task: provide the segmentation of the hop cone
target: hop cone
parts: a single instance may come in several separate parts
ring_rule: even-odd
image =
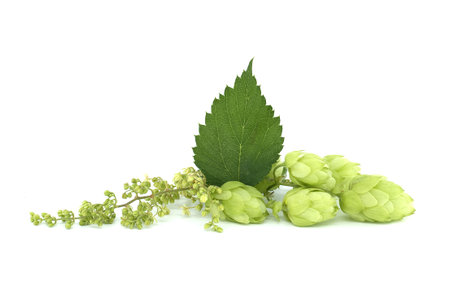
[[[276,189],[278,186],[275,185],[276,182],[280,182],[282,179],[286,178],[287,171],[286,167],[282,166],[279,165],[281,165],[280,160],[272,165],[272,167],[270,171],[255,187],[256,188],[262,193],[266,193],[268,191]]]
[[[255,223],[262,223],[268,214],[263,199],[263,195],[255,187],[249,186],[237,181],[231,181],[221,185],[222,193],[214,196],[215,199],[221,200],[221,202],[224,207],[224,213],[227,218],[233,221],[244,224]]]
[[[335,197],[328,193],[322,190],[314,188],[295,188],[286,193],[283,200],[283,211],[286,217],[296,226],[310,226],[327,220],[335,217],[338,209]]]
[[[285,158],[285,164],[289,171],[290,179],[296,184],[319,188],[330,192],[335,186],[335,180],[333,177],[331,172],[323,158],[314,154],[308,153],[301,151],[294,151],[287,154]]]
[[[399,220],[414,213],[415,210],[412,204],[413,200],[401,187],[394,183],[385,179],[383,176],[373,175],[360,175],[351,180],[348,191],[346,191],[341,195],[340,202],[341,209],[352,218],[359,221],[380,222],[387,222]]]
[[[335,194],[339,194],[346,190],[351,179],[360,174],[360,169],[359,164],[350,161],[340,155],[329,155],[324,157],[324,159],[332,173],[333,178],[336,180],[336,184],[332,191]]]

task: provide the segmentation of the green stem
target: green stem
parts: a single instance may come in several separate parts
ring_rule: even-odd
[[[275,167],[272,172],[272,178],[273,176],[275,183],[270,186],[267,189],[267,191],[269,191],[273,188],[279,186],[280,184],[276,175],[276,171],[280,168],[281,168],[285,167],[285,163],[283,162],[275,166]],[[267,198],[267,195],[266,196]]]
[[[164,191],[154,194],[146,196],[142,196],[140,197],[136,195],[136,197],[129,201],[123,204],[117,205],[114,207],[117,208],[124,207],[138,200],[140,200],[152,198],[155,196],[159,196],[164,194],[167,193],[171,193],[185,191],[186,191],[192,188],[183,188],[179,189],[176,189]]]
[[[74,217],[69,219],[72,219],[70,220],[80,219],[80,217]],[[60,218],[57,218],[54,220],[58,221],[62,221],[64,219]]]

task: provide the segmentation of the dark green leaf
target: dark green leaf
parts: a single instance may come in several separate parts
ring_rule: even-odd
[[[196,144],[194,151],[194,160],[196,165],[206,177],[209,184],[218,185],[234,180],[249,185],[255,185],[270,171],[272,164],[276,162],[283,147],[282,128],[279,117],[274,117],[274,112],[271,106],[266,105],[265,97],[261,95],[261,90],[252,74],[252,61],[250,61],[248,68],[242,73],[241,77],[237,77],[233,88],[226,87],[224,94],[215,99],[212,105],[211,112],[206,114],[205,125],[199,125],[199,135],[195,136]]]

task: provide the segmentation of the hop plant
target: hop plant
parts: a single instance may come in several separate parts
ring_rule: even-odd
[[[310,153],[306,153],[302,151],[294,151],[289,153],[285,157],[285,164],[288,169],[290,177],[293,183],[301,186],[305,186],[319,188],[330,192],[335,186],[336,180],[333,178],[332,173],[328,167],[324,159],[317,155]]]
[[[379,222],[387,222],[399,220],[414,213],[413,200],[401,187],[394,183],[385,179],[385,177],[376,175],[359,175],[352,180],[349,184],[349,190],[344,192],[341,196],[340,201],[341,209],[352,218],[358,221]]]
[[[244,224],[255,223],[262,223],[268,214],[263,199],[263,194],[254,187],[249,186],[237,181],[230,181],[221,186],[222,193],[214,196],[216,199],[220,200],[224,208],[223,212],[227,218],[235,222]]]
[[[332,191],[335,194],[341,194],[347,187],[350,180],[356,176],[360,174],[360,169],[359,164],[350,161],[340,155],[329,155],[324,157],[324,159],[332,173],[332,175],[336,182],[335,186]]]
[[[226,218],[232,221],[245,224],[263,222],[268,214],[268,208],[278,221],[281,210],[295,226],[309,226],[333,218],[337,212],[336,195],[340,197],[341,208],[353,218],[360,221],[385,222],[400,219],[414,212],[411,199],[400,187],[380,176],[360,175],[360,166],[339,155],[320,156],[302,151],[294,151],[287,154],[283,163],[278,160],[284,143],[280,118],[267,102],[253,73],[253,58],[247,68],[236,79],[233,87],[229,87],[213,101],[210,112],[205,114],[205,123],[198,126],[198,133],[195,137],[194,161],[198,169],[187,168],[176,174],[171,183],[159,177],[133,178],[130,183],[125,183],[122,195],[125,203],[119,204],[115,194],[109,191],[105,191],[106,200],[99,203],[84,201],[76,214],[69,210],[59,210],[57,215],[30,213],[30,220],[35,226],[44,223],[51,227],[62,221],[68,230],[78,221],[81,226],[111,224],[115,221],[117,209],[121,209],[120,223],[125,227],[141,229],[156,222],[160,218],[170,214],[169,205],[183,197],[192,201],[192,205],[182,204],[181,209],[185,216],[190,216],[192,208],[199,211],[201,215],[211,217],[203,228],[222,233],[222,229],[218,224],[220,220]],[[286,194],[282,202],[276,200],[274,190],[283,185],[295,188]],[[288,171],[290,179],[285,179]]]
[[[294,225],[303,227],[304,226],[310,226],[334,218],[338,210],[336,199],[334,196],[322,190],[314,188],[294,188],[285,194],[283,201],[283,211],[285,215]]]

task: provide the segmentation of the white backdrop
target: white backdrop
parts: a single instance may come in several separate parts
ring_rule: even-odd
[[[1,266],[2,284],[1,299],[60,299],[131,298],[246,299],[285,297],[303,299],[400,299],[418,298],[448,299],[449,241],[448,146],[450,83],[450,9],[448,1],[152,1],[4,1],[0,2],[0,122]],[[193,164],[194,135],[215,97],[240,74],[254,56],[253,70],[267,100],[281,118],[285,143],[282,155],[297,148],[320,154],[342,154],[361,164],[364,174],[382,174],[403,187],[415,200],[416,214],[394,224],[368,224],[351,222],[341,214],[331,222],[311,228],[297,228],[283,219],[278,223],[271,217],[262,225],[244,226],[223,221],[224,234],[203,231],[205,219],[196,214],[185,218],[177,206],[172,207],[173,214],[143,231],[124,229],[119,223],[101,228],[76,226],[71,230],[29,224],[29,211],[55,213],[59,208],[77,210],[82,200],[102,202],[105,188],[120,193],[124,182],[147,174],[171,179],[174,173]]]

